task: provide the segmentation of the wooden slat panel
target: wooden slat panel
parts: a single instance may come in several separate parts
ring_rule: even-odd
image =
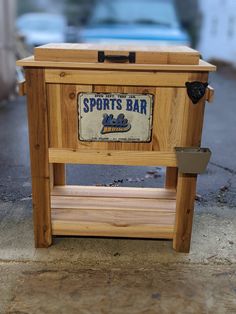
[[[77,107],[75,103],[77,99],[76,88],[74,85],[61,85],[60,88],[60,99],[61,113],[62,147],[70,147],[75,149],[76,147],[76,143],[78,136],[77,137],[78,131],[78,124],[76,120],[76,119],[71,120],[71,117],[77,117]]]
[[[177,163],[176,156],[174,152],[162,152],[128,151],[106,151],[90,150],[78,151],[66,149],[59,149],[49,148],[49,159],[50,163],[69,163],[92,164],[131,165],[138,165],[143,166],[148,165],[153,166],[157,165],[162,166],[176,167]]]
[[[153,150],[159,150],[164,151],[171,150],[180,144],[181,135],[182,131],[182,123],[184,111],[186,96],[186,88],[157,88],[155,95],[155,103],[153,117],[153,136],[152,140]]]
[[[150,211],[160,211],[171,212],[175,211],[175,200],[171,200],[163,199],[162,200],[156,199],[146,199],[138,198],[138,200],[135,198],[102,197],[82,197],[60,196],[52,196],[52,199],[51,203],[53,208],[58,208],[65,209],[69,207],[71,209],[94,209],[102,211],[111,209],[114,210],[126,210],[135,211],[133,214],[136,215],[136,211],[141,211],[148,209]]]
[[[49,145],[52,146],[60,148],[62,147],[62,140],[61,113],[61,99],[60,95],[61,87],[59,84],[49,84],[51,85],[47,85],[47,100],[48,104],[49,120]]]
[[[173,228],[171,224],[172,220],[173,219],[169,219],[170,223],[165,226],[160,226],[155,224],[151,225],[134,225],[124,225],[114,224],[110,225],[106,223],[86,222],[75,221],[53,220],[52,223],[52,229],[53,235],[57,235],[84,236],[118,237],[139,238],[144,238],[167,239],[173,239]]]
[[[79,92],[92,92],[92,86],[90,85],[85,86],[67,85],[61,85],[60,97],[62,117],[61,115],[62,142],[63,147],[76,149],[78,146],[78,105],[77,101]]]
[[[92,92],[92,86],[61,85],[59,84],[47,84],[48,105],[49,109],[49,142],[51,147],[66,148],[76,149],[78,145],[78,124],[77,101],[77,97],[78,93],[82,92]]]
[[[92,208],[84,209],[71,209],[66,207],[64,208],[52,208],[52,221],[63,221],[72,222],[79,221],[77,222],[105,223],[118,226],[126,226],[130,224],[143,225],[157,225],[161,226],[170,225],[170,223],[174,226],[174,216],[173,211],[164,211],[154,210],[150,211],[149,209],[136,211],[135,213],[131,210],[127,209],[123,210],[110,209],[98,210]]]
[[[120,85],[124,86],[124,84],[132,86],[154,86],[185,87],[186,80],[188,82],[189,73],[184,73],[186,72],[176,74],[171,72],[135,72],[135,74],[129,71],[122,71],[116,72],[112,71],[84,70],[57,69],[56,69],[46,69],[45,79],[47,83],[72,84],[76,84],[111,85]]]
[[[51,192],[53,196],[75,196],[104,197],[108,197],[106,198],[112,197],[119,198],[117,197],[128,198],[148,198],[155,199],[153,198],[164,199],[169,199],[174,200],[176,197],[176,193],[174,189],[152,188],[147,188],[125,187],[113,187],[91,186],[79,186],[65,185],[63,186],[55,186]]]

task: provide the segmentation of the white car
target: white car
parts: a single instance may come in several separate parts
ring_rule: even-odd
[[[61,15],[41,13],[29,13],[21,16],[17,19],[16,26],[19,33],[24,36],[26,44],[33,47],[43,45],[51,42],[56,43],[61,43],[66,41],[67,23],[65,17]]]

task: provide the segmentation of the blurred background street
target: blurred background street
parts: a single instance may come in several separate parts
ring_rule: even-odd
[[[236,120],[236,0],[201,0],[167,0],[120,0],[114,1],[84,0],[19,0],[0,0],[0,281],[0,313],[169,313],[236,313]],[[205,174],[199,176],[191,254],[179,254],[172,251],[172,244],[168,241],[152,240],[69,237],[55,238],[55,245],[48,249],[34,250],[30,169],[26,104],[26,98],[17,96],[17,82],[23,78],[23,70],[15,67],[15,60],[32,54],[34,47],[50,42],[79,42],[132,43],[143,45],[187,45],[199,50],[205,59],[217,65],[217,73],[211,74],[209,82],[216,91],[214,104],[206,104],[202,146],[212,149],[212,159]],[[164,181],[164,169],[157,167],[79,166],[68,166],[68,182],[72,184],[118,186],[160,187]]]

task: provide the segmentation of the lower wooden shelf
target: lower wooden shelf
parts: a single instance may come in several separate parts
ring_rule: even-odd
[[[174,190],[166,189],[138,188],[114,187],[103,187],[61,186],[55,186],[52,191],[51,202],[52,231],[53,235],[109,236],[116,237],[164,238],[169,239],[173,238],[175,218],[176,200],[175,201],[176,194]]]

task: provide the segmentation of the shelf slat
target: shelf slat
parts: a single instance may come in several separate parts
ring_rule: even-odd
[[[52,193],[52,195],[57,196],[79,196],[102,197],[111,197],[134,198],[149,198],[154,199],[152,198],[165,199],[176,199],[176,193],[175,189],[155,188],[148,188],[126,187],[117,187],[95,186],[86,186],[64,185],[65,186],[59,185],[61,186],[54,186]]]

